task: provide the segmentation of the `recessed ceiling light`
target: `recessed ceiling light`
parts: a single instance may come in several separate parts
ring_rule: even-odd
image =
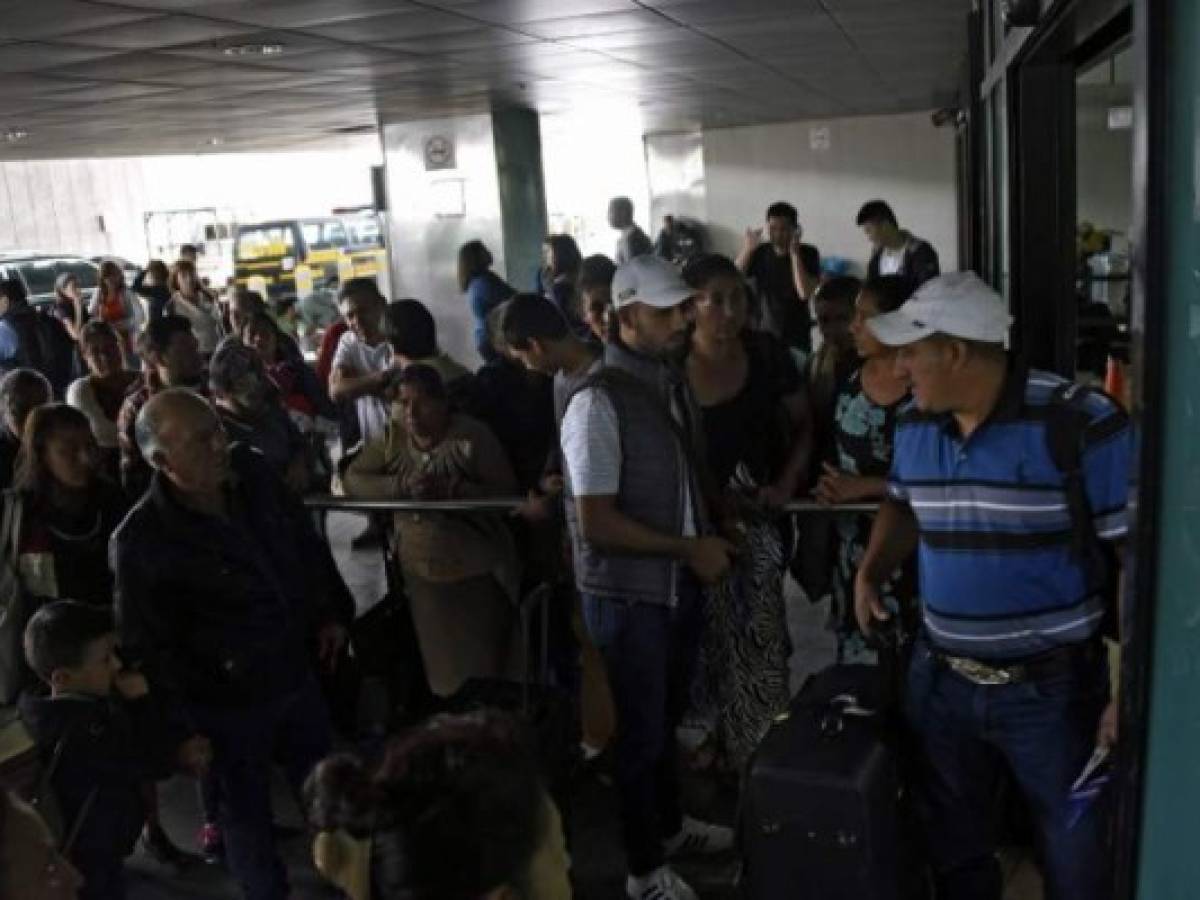
[[[4,132],[3,136],[5,141],[9,143],[15,143],[27,139],[29,136],[29,132],[21,129],[11,129]]]
[[[225,56],[232,57],[260,56],[265,57],[271,57],[281,55],[284,50],[284,45],[277,43],[249,43],[226,46],[222,51]]]

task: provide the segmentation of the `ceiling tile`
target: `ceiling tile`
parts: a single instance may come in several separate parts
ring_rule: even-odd
[[[667,18],[701,28],[716,24],[742,20],[781,22],[800,15],[822,13],[822,7],[818,0],[794,0],[786,4],[778,0],[680,0],[650,5],[656,6],[658,12]]]
[[[128,25],[149,20],[152,16],[145,11],[95,5],[77,0],[3,0],[0,4],[0,31],[7,40],[34,40],[50,38],[71,32]]]
[[[161,54],[139,53],[115,54],[104,58],[102,63],[90,62],[57,67],[52,74],[70,77],[89,78],[99,81],[134,81],[157,83],[182,71],[206,70],[212,67],[201,66],[193,61],[187,61]]]
[[[175,85],[200,87],[225,85],[235,89],[242,88],[262,88],[270,86],[289,84],[289,72],[259,69],[237,64],[228,64],[221,66],[207,66],[200,68],[191,68],[174,73],[168,76],[163,76],[158,80]]]
[[[248,0],[219,0],[204,5],[205,16],[271,28],[307,29],[311,27],[375,16],[407,9],[415,10],[419,8],[402,0]]]
[[[466,18],[434,10],[416,10],[394,14],[368,17],[330,25],[322,25],[311,30],[316,33],[339,40],[379,44],[459,31],[468,31],[478,27],[478,23]]]
[[[412,53],[433,53],[462,51],[507,45],[536,43],[535,38],[497,27],[486,26],[438,34],[432,34],[400,41],[388,41],[384,43],[386,47]]]
[[[563,42],[575,47],[605,52],[632,47],[651,46],[676,42],[695,34],[682,26],[669,23],[663,23],[657,26],[628,31],[624,31],[567,38]]]
[[[113,55],[113,51],[99,49],[37,42],[11,43],[0,47],[0,73],[30,72],[92,61]]]
[[[614,33],[635,31],[644,28],[656,28],[662,26],[662,19],[652,12],[644,10],[577,16],[537,21],[523,24],[521,29],[544,39],[558,40]]]
[[[82,46],[99,47],[126,51],[156,49],[208,40],[225,39],[246,31],[244,26],[176,15],[168,15],[139,21],[133,27],[121,26],[83,31],[76,27],[77,23],[70,23],[71,32],[63,34],[65,41]]]
[[[114,83],[93,84],[55,94],[53,98],[56,104],[85,104],[139,98],[170,92],[170,88],[132,83]]]
[[[294,65],[297,57],[307,53],[340,48],[339,43],[301,33],[272,30],[245,29],[221,40],[208,39],[172,46],[164,51],[170,55],[216,62],[237,61],[262,65]],[[253,45],[282,47],[282,52],[277,56],[264,56],[253,54],[231,57],[224,52],[228,48]]]
[[[632,0],[474,0],[444,3],[434,0],[432,5],[453,10],[464,15],[501,25],[516,25],[543,20],[619,12],[636,12],[639,6]]]

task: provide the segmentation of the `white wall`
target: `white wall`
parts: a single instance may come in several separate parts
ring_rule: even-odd
[[[781,199],[797,206],[806,241],[817,245],[824,255],[848,258],[864,271],[870,248],[854,222],[859,207],[868,199],[883,198],[892,205],[902,226],[932,242],[939,254],[943,272],[958,268],[954,135],[950,128],[934,128],[927,113],[802,122],[708,130],[703,133],[707,210],[715,249],[732,255],[738,251],[746,226],[762,226],[767,205]],[[813,130],[828,128],[829,149],[813,149]]]
[[[1113,230],[1129,235],[1132,227],[1132,130],[1110,130],[1104,117],[1107,110],[1099,110],[1097,114],[1087,118],[1079,117],[1077,136],[1077,222],[1088,221],[1099,230]]]
[[[212,207],[230,211],[243,223],[265,218],[326,215],[334,208],[367,205],[371,202],[370,166],[382,161],[377,139],[372,137],[339,143],[336,149],[290,153],[218,154],[188,156],[0,162],[0,249],[74,253],[82,255],[113,254],[144,262],[148,253],[143,216],[148,211]]]
[[[393,293],[391,299],[415,298],[425,303],[436,319],[440,348],[469,367],[478,363],[473,337],[473,318],[457,282],[457,254],[461,245],[472,238],[482,240],[494,257],[496,274],[517,284],[506,266],[494,134],[490,115],[475,115],[383,125],[390,216],[389,231]],[[425,143],[435,136],[451,141],[455,148],[455,169],[427,169]]]

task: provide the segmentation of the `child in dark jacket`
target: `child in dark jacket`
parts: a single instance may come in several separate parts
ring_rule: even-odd
[[[84,900],[122,900],[125,896],[123,861],[132,851],[144,823],[141,783],[167,777],[176,769],[203,774],[212,755],[208,741],[169,724],[161,708],[151,699],[145,678],[137,672],[123,671],[116,655],[112,612],[72,601],[48,603],[31,618],[24,635],[26,657],[30,666],[49,688],[50,695],[22,694],[18,708],[37,744],[45,766],[54,765],[50,781],[68,834],[77,826],[79,831],[67,855],[87,880],[80,896]]]

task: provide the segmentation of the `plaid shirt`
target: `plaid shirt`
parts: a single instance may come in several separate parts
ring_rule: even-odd
[[[151,397],[166,387],[153,370],[147,370],[131,385],[118,414],[117,425],[120,454],[120,480],[127,497],[134,502],[145,493],[150,483],[152,468],[142,455],[137,443],[135,427],[138,414]],[[203,396],[208,397],[208,390],[206,386],[194,388]]]

